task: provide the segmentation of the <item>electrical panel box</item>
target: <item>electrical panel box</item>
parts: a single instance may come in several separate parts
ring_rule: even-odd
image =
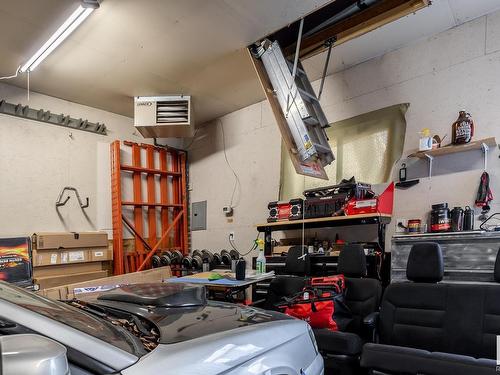
[[[198,202],[192,202],[191,219],[191,231],[202,230],[207,230],[207,201],[202,201]]]
[[[192,105],[190,96],[178,95],[180,96],[139,96],[134,98],[134,125],[139,132],[146,138],[181,138],[194,136],[194,125],[192,113]]]

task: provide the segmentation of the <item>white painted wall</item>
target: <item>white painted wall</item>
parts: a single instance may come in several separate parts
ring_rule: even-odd
[[[109,143],[116,139],[146,142],[140,134],[134,133],[133,119],[32,92],[28,103],[25,90],[5,84],[0,84],[0,98],[9,102],[27,104],[33,108],[49,110],[53,113],[62,113],[94,122],[106,123],[109,136],[102,136],[86,132],[66,129],[61,127],[0,114],[0,177],[0,237],[29,235],[37,231],[77,231],[111,229],[110,213],[111,207],[109,180]],[[65,206],[60,207],[60,217],[55,208],[55,202],[63,186],[75,186],[83,198],[90,197],[90,206],[82,212],[74,195]]]
[[[417,42],[327,77],[322,102],[328,119],[333,122],[398,103],[409,102],[405,145],[403,154],[407,155],[417,147],[418,131],[424,126],[441,135],[448,134],[447,141],[451,136],[451,126],[461,109],[469,110],[476,123],[476,139],[495,135],[500,140],[500,11],[474,20],[457,27]],[[192,248],[222,249],[228,247],[227,234],[234,230],[238,247],[246,249],[256,235],[255,224],[266,220],[268,202],[278,198],[280,167],[280,136],[267,103],[262,102],[232,113],[221,118],[226,134],[227,157],[239,176],[241,183],[233,223],[228,223],[221,210],[230,200],[234,178],[224,161],[220,129],[216,122],[208,125],[200,130],[190,150],[191,201],[208,200],[208,230],[192,232]],[[482,169],[481,153],[477,151],[454,157],[444,157],[435,161],[435,177],[430,179],[423,178],[420,184],[406,191],[397,191],[395,199],[395,218],[426,218],[431,204],[446,201],[451,205],[472,205]],[[498,173],[498,150],[493,150],[489,162],[493,191],[500,195],[500,177]],[[409,176],[425,176],[426,169],[425,161],[412,162],[408,168]],[[492,210],[500,210],[500,204],[495,203]]]

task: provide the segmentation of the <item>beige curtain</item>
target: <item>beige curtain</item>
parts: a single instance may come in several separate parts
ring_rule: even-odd
[[[355,176],[357,181],[375,184],[389,181],[393,165],[402,155],[406,126],[405,114],[409,105],[405,103],[384,108],[334,123],[327,130],[330,145],[336,158],[334,162],[325,168],[329,178],[328,181],[303,176],[296,174],[286,149],[282,146],[280,199],[287,200],[302,196],[302,192],[306,189],[331,185],[335,184],[341,180]]]

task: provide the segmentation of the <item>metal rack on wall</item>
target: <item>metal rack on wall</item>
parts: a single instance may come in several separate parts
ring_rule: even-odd
[[[125,141],[122,143],[117,140],[110,145],[111,157],[111,176],[114,270],[115,275],[138,271],[151,267],[151,256],[164,250],[179,250],[186,255],[188,251],[188,223],[186,153],[182,151]],[[123,186],[126,182],[123,177],[123,173],[132,173],[132,180],[133,200],[123,201]],[[134,236],[134,249],[125,252],[124,239],[124,224]],[[121,151],[121,146],[130,147],[132,158],[131,165],[122,164]],[[133,221],[129,220],[124,214],[124,207],[132,210]],[[143,199],[143,174],[146,178],[146,200]],[[157,191],[159,191],[160,202],[156,201]],[[158,223],[160,227],[160,237],[157,236]],[[147,235],[145,230],[147,224]]]

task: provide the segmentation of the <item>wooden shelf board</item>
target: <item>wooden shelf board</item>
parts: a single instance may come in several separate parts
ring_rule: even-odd
[[[343,221],[349,221],[367,219],[372,219],[377,218],[386,223],[390,222],[392,216],[388,214],[383,214],[376,213],[372,214],[363,214],[347,216],[326,217],[318,218],[305,219],[301,220],[281,221],[259,224],[254,226],[258,228],[270,227],[268,228],[279,227],[295,227],[299,226],[303,224],[306,226],[309,224],[325,224],[325,227],[328,227],[328,223],[335,223],[337,227]]]
[[[419,158],[424,159],[428,156],[425,155],[434,156],[438,156],[451,154],[470,151],[475,150],[481,150],[483,143],[490,147],[495,147],[497,144],[495,137],[490,137],[488,138],[482,139],[470,142],[471,143],[460,145],[449,145],[439,148],[431,150],[425,151],[421,151],[408,155],[408,158]]]

